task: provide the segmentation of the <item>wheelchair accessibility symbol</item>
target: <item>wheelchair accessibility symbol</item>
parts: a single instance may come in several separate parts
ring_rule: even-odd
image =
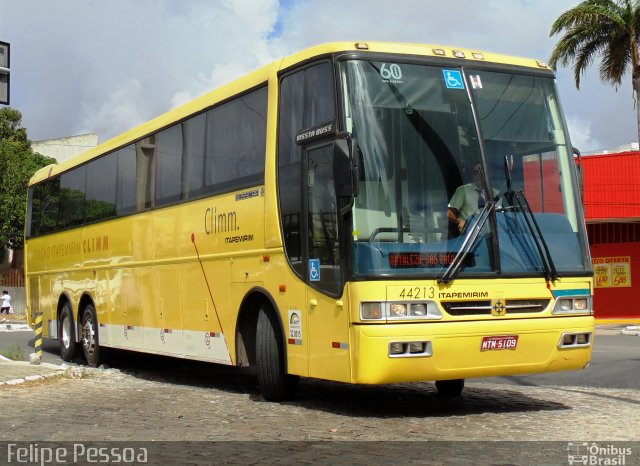
[[[320,281],[320,260],[318,259],[310,259],[309,262],[309,277],[310,281]]]
[[[452,89],[464,89],[464,83],[461,72],[457,70],[447,70],[443,70],[445,84],[447,88]]]

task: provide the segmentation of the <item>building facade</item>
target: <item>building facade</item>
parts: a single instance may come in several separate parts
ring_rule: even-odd
[[[596,318],[602,319],[619,318],[640,318],[640,305],[636,302],[640,292],[640,150],[584,156],[580,161],[584,183],[584,199],[585,215],[595,276],[594,306]]]

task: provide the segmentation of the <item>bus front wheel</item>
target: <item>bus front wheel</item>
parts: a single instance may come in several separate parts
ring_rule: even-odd
[[[260,308],[258,316],[256,338],[256,358],[258,379],[262,395],[268,401],[281,401],[293,399],[297,385],[298,377],[286,373],[284,342],[277,316],[268,309]]]
[[[435,384],[439,396],[447,398],[451,398],[460,396],[463,390],[464,386],[464,379],[455,379],[453,380],[448,380],[436,381]]]
[[[95,309],[92,305],[88,305],[85,309],[82,317],[81,338],[82,346],[85,358],[89,366],[94,367],[98,367],[100,360],[100,353],[97,317]]]
[[[64,361],[72,361],[75,355],[76,347],[75,328],[72,309],[70,303],[65,303],[60,313],[58,325],[58,336],[61,356]]]

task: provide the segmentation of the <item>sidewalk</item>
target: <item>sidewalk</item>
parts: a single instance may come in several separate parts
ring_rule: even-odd
[[[0,356],[0,387],[4,385],[15,385],[31,381],[42,380],[49,377],[63,374],[67,371],[68,367],[64,365],[60,366],[47,363],[43,363],[39,365],[33,365],[27,361],[13,361]]]
[[[0,388],[4,385],[15,385],[31,381],[42,380],[46,378],[62,374],[64,374],[67,370],[69,366],[44,363],[37,365],[32,364],[28,361],[15,361],[0,355]],[[32,332],[34,331],[28,326],[24,315],[11,315],[0,318],[0,335],[5,332],[27,331]]]

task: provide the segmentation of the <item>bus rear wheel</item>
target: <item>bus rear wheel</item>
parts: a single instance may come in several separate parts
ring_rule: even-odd
[[[70,303],[65,303],[59,315],[58,330],[58,336],[61,356],[63,360],[68,362],[73,360],[76,350],[76,335],[72,309]]]
[[[98,324],[96,312],[92,305],[88,305],[85,309],[82,318],[81,333],[80,337],[85,358],[89,366],[94,367],[98,367],[100,360],[100,352],[98,330]]]
[[[453,380],[448,380],[436,381],[435,384],[439,396],[447,398],[452,398],[460,396],[463,390],[464,386],[464,379],[455,379]]]
[[[281,401],[293,399],[297,386],[298,377],[286,373],[284,342],[277,316],[268,309],[260,308],[258,316],[256,338],[256,358],[258,379],[262,395],[268,401]]]

